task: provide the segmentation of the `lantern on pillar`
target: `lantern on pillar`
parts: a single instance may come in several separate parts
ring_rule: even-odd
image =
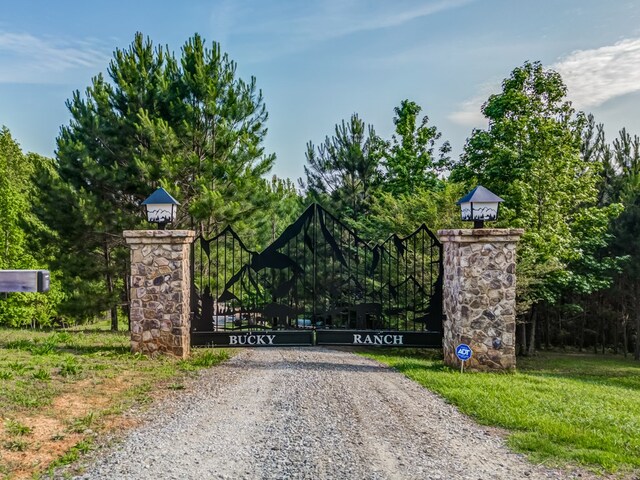
[[[474,228],[484,228],[484,221],[495,221],[498,217],[499,204],[505,201],[484,187],[479,185],[472,190],[458,201],[456,205],[460,205],[462,218],[463,221],[474,221]]]
[[[160,187],[145,200],[141,204],[145,206],[147,215],[147,220],[153,223],[157,223],[159,229],[164,230],[167,224],[175,221],[177,208],[179,204],[166,190]]]

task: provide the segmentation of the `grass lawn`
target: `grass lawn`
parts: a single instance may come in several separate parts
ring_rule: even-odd
[[[393,367],[427,388],[437,393],[482,424],[501,427],[509,430],[508,443],[514,450],[528,454],[533,461],[556,465],[576,463],[604,472],[640,472],[640,363],[618,357],[607,357],[583,354],[542,354],[534,358],[519,358],[517,374],[464,374],[446,367],[429,352],[380,351],[363,354]]]
[[[81,454],[91,449],[96,437],[106,432],[123,429],[135,425],[136,420],[118,414],[135,405],[142,406],[152,399],[169,391],[183,389],[185,380],[199,368],[211,366],[228,358],[228,352],[220,350],[198,349],[190,360],[182,361],[163,357],[153,360],[129,353],[129,336],[127,332],[108,332],[92,326],[82,330],[46,332],[0,328],[0,478],[34,478],[55,466],[72,462]]]

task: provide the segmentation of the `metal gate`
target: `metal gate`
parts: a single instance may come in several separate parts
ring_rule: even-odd
[[[250,251],[230,226],[211,239],[197,237],[192,247],[191,342],[193,346],[221,346],[336,345],[442,347],[442,245],[424,224],[404,239],[394,234],[381,244],[369,244],[333,215],[317,204],[313,204],[269,246],[261,252]]]

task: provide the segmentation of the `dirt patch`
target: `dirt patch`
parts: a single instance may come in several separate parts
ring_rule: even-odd
[[[0,433],[0,475],[11,473],[10,478],[20,479],[32,478],[35,473],[41,472],[79,443],[83,441],[93,441],[98,431],[102,434],[134,427],[140,423],[137,419],[117,414],[124,393],[135,386],[130,375],[123,375],[98,382],[92,379],[82,380],[68,385],[69,390],[54,399],[51,405],[34,416],[31,412],[2,419],[3,427]],[[24,426],[30,430],[22,434],[11,433],[9,425],[11,420],[15,420]]]

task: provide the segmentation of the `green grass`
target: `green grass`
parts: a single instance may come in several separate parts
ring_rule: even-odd
[[[229,358],[230,356],[229,352],[225,350],[220,350],[198,349],[200,350],[195,350],[191,358],[182,363],[182,369],[189,370],[196,368],[208,368],[216,365]]]
[[[365,355],[390,365],[427,388],[437,393],[482,424],[502,427],[510,431],[508,443],[514,450],[528,454],[532,460],[552,464],[576,463],[595,469],[610,472],[640,470],[640,364],[631,360],[603,356],[546,354],[530,359],[518,359],[518,372],[514,374],[462,374],[443,365],[442,361],[420,352],[404,353],[400,351],[365,353]]]

